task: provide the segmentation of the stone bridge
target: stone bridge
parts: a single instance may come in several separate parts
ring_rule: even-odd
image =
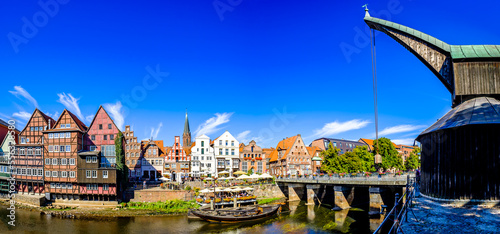
[[[296,201],[305,200],[307,205],[320,204],[328,204],[341,209],[346,209],[351,207],[351,205],[369,205],[369,211],[380,211],[381,205],[393,206],[395,197],[395,193],[404,194],[408,182],[415,177],[408,175],[400,175],[402,176],[370,177],[348,177],[344,178],[334,177],[319,177],[297,178],[279,178],[275,180],[289,201]]]

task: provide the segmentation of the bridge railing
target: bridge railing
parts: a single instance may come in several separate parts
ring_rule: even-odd
[[[384,226],[389,225],[392,220],[392,226],[387,233],[396,233],[400,232],[404,233],[400,226],[407,221],[408,217],[407,218],[409,210],[416,217],[411,209],[416,193],[416,188],[418,185],[415,177],[408,176],[407,179],[406,191],[400,198],[398,193],[396,194],[395,203],[393,207],[390,212],[385,215],[385,219],[383,221],[379,226],[373,233],[376,234],[380,232]],[[402,210],[398,210],[399,207]]]
[[[396,175],[374,176],[354,176],[356,177],[350,176],[341,177],[337,176],[321,176],[295,177],[277,177],[276,179],[279,181],[304,181],[302,182],[311,181],[338,181],[342,180],[343,181],[347,180],[356,181],[406,181],[408,176],[412,177],[413,179],[414,175],[412,174],[404,174],[402,175]]]

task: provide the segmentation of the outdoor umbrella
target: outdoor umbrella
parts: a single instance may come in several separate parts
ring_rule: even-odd
[[[204,179],[208,181],[214,180],[212,178],[208,177]]]
[[[208,189],[204,189],[199,192],[201,193],[208,193],[213,192]]]
[[[217,173],[219,174],[229,174],[229,172],[227,171],[223,171],[221,172]]]
[[[259,176],[262,178],[272,178],[274,177],[266,173],[263,174]]]
[[[245,172],[241,171],[236,171],[238,172],[234,172],[233,175],[240,175],[247,174]]]
[[[236,178],[234,177],[230,176],[225,179],[231,180]]]
[[[246,175],[241,175],[241,176],[236,179],[250,179],[250,177]]]
[[[257,174],[253,174],[248,177],[251,179],[258,179],[261,177]]]

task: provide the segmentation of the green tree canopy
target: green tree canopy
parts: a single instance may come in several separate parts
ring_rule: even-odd
[[[360,159],[362,163],[362,167],[361,167],[360,171],[368,172],[372,172],[376,171],[374,165],[374,154],[368,151],[368,147],[366,146],[357,146],[353,151]]]
[[[384,137],[374,141],[374,153],[379,153],[382,157],[382,162],[380,166],[385,170],[389,169],[393,169],[404,170],[403,160],[402,159],[395,147],[393,143],[387,138]]]
[[[411,152],[409,157],[408,158],[405,163],[405,166],[407,170],[411,170],[416,169],[420,167],[420,160],[418,154],[420,153],[420,149],[419,147],[415,147],[415,149]]]
[[[346,164],[345,156],[344,158],[339,155],[340,149],[333,147],[332,143],[330,142],[327,150],[321,152],[323,159],[321,168],[323,171],[340,173],[338,172],[347,172],[347,170],[344,165]]]

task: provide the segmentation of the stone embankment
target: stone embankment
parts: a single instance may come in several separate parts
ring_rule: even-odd
[[[412,209],[415,214],[416,219],[410,210],[408,214],[408,221],[402,225],[404,233],[496,233],[500,232],[500,204],[496,202],[496,207],[489,204],[446,203],[435,201],[425,197],[420,197],[415,199],[415,205]]]

